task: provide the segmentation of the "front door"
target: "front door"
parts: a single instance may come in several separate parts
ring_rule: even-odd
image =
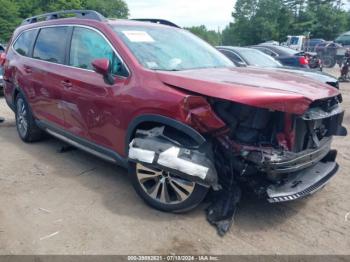
[[[117,135],[120,124],[119,120],[122,113],[118,107],[119,94],[127,87],[129,75],[121,60],[106,38],[99,32],[93,29],[78,26],[74,27],[69,55],[69,60],[68,65],[71,67],[66,69],[65,81],[68,87],[63,91],[63,109],[66,125],[70,133],[87,139],[96,144],[109,148],[115,149],[117,142]],[[116,80],[116,84],[112,85],[105,82],[102,76],[93,71],[92,60],[106,58],[110,60],[111,69],[110,69]]]

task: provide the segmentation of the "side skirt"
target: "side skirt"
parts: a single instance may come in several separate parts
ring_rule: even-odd
[[[82,138],[76,136],[60,128],[46,122],[47,121],[42,121],[36,120],[36,124],[42,129],[51,135],[65,142],[86,152],[96,156],[107,161],[114,163],[127,169],[128,165],[127,160],[114,151],[110,149],[101,146]]]

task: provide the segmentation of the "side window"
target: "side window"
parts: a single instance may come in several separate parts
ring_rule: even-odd
[[[260,50],[267,54],[273,57],[277,57],[278,55],[274,52],[268,49],[264,48]]]
[[[18,54],[25,56],[30,56],[30,52],[34,41],[37,34],[38,30],[30,30],[22,33],[18,38],[14,44],[13,47]]]
[[[88,69],[93,70],[92,64],[91,64],[93,60],[98,59],[105,58],[110,60],[111,70],[112,75],[124,76],[128,76],[128,72],[122,62],[115,53],[107,41],[100,34],[93,30],[79,27],[75,27],[73,33],[70,51],[69,65],[79,68]]]
[[[64,64],[65,57],[66,43],[67,37],[69,33],[69,27],[50,27],[48,28],[44,28],[40,30],[39,35],[36,42],[33,53],[33,58],[51,62],[55,63]]]
[[[230,51],[224,50],[220,50],[224,55],[228,57],[231,61],[237,64],[243,63],[245,64],[244,60],[243,62],[242,60],[239,56],[234,53]]]

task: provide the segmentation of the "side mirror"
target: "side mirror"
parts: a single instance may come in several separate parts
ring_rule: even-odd
[[[110,70],[110,63],[109,59],[101,58],[103,59],[96,59],[91,62],[93,63],[91,63],[95,72],[102,75],[106,83],[113,85],[115,82],[114,78],[111,73]]]

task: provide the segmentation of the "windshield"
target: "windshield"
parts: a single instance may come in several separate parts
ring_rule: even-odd
[[[241,49],[240,48],[239,53],[248,63],[250,65],[262,67],[278,67],[282,66],[281,64],[271,57],[258,50],[250,49]]]
[[[221,53],[202,40],[187,31],[169,27],[143,26],[112,26],[114,30],[131,51],[140,63],[145,67],[149,69],[156,70],[173,71],[194,69],[226,67],[234,67],[233,63]]]

